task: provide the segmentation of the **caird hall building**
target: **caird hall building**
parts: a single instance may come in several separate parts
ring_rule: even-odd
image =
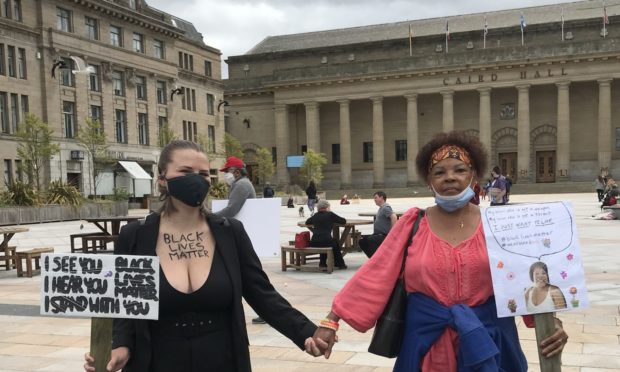
[[[620,42],[620,1],[606,1],[606,10],[600,1],[586,1],[528,8],[289,35],[267,37],[244,55],[229,57],[229,79],[225,83],[225,97],[229,104],[229,131],[242,142],[248,164],[258,146],[271,148],[277,163],[277,182],[281,185],[289,183],[294,170],[286,166],[287,155],[301,155],[307,148],[326,154],[324,188],[402,187],[421,183],[414,170],[414,160],[419,148],[438,132],[456,129],[477,135],[490,151],[490,164],[499,166],[519,183],[535,183],[591,181],[603,170],[620,175]],[[485,41],[485,16],[488,27]]]
[[[130,194],[136,177],[136,195],[150,194],[154,185],[149,179],[155,172],[160,149],[160,130],[168,125],[179,138],[197,141],[201,138],[208,139],[210,152],[219,152],[224,136],[224,113],[216,108],[223,99],[223,85],[221,79],[221,54],[219,50],[205,44],[202,36],[191,23],[151,7],[143,0],[1,0],[0,5],[0,169],[3,175],[0,187],[23,177],[17,152],[18,139],[15,134],[27,111],[34,113],[53,128],[53,140],[61,145],[61,152],[53,156],[45,166],[45,180],[61,179],[76,184],[85,195],[92,194],[89,161],[84,149],[79,146],[75,138],[87,117],[100,120],[110,146],[107,157],[124,163],[115,163],[104,171],[97,185],[98,194],[111,194],[114,187],[127,188]],[[71,73],[71,69],[80,69],[71,56],[79,57],[94,69],[94,73]],[[54,62],[63,60],[70,69],[56,69],[54,79],[51,74]],[[223,159],[216,158],[211,164],[215,177]]]

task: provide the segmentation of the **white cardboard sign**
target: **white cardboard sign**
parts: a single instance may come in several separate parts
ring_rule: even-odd
[[[159,308],[159,279],[160,271],[159,258],[155,256],[72,254],[43,254],[41,266],[41,296],[40,301],[41,315],[72,317],[131,318],[157,320]]]
[[[255,251],[259,257],[271,257],[278,256],[280,251],[280,246],[281,198],[263,198],[261,199],[248,199],[239,212],[234,218],[241,221],[253,245]],[[229,200],[212,200],[212,211],[216,212],[227,206]]]
[[[584,308],[588,305],[587,293],[573,209],[569,202],[551,202],[553,203],[521,204],[483,208],[481,214],[487,245],[498,317],[551,312]]]

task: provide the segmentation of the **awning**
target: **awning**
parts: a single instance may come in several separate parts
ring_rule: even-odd
[[[119,161],[118,163],[128,172],[131,178],[139,180],[151,180],[152,178],[138,163],[131,161]]]

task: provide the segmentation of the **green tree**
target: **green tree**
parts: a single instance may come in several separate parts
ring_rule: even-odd
[[[214,141],[208,138],[209,137],[205,134],[199,134],[198,137],[198,143],[206,154],[210,162],[211,161],[212,161],[218,157],[225,155],[220,152],[218,153],[216,149]]]
[[[274,175],[275,171],[275,165],[274,165],[271,152],[267,149],[260,146],[256,152],[256,159],[258,166],[257,172],[260,182],[264,185],[266,181],[270,179]]]
[[[164,147],[172,141],[178,139],[178,136],[173,130],[170,126],[168,122],[166,121],[164,125],[159,127],[158,138],[158,143],[160,148]]]
[[[225,153],[225,157],[233,156],[237,157],[241,159],[243,158],[243,153],[241,148],[241,144],[239,140],[227,132],[226,131],[223,145]]]
[[[36,185],[36,191],[41,191],[41,172],[44,164],[52,155],[57,154],[60,150],[60,146],[56,143],[52,143],[52,135],[53,131],[46,122],[43,121],[35,115],[31,113],[27,113],[23,121],[20,123],[17,135],[20,139],[17,151],[18,156],[21,160],[23,169],[28,177],[28,182],[30,186]]]
[[[97,196],[96,183],[97,176],[110,161],[110,160],[106,153],[110,146],[107,141],[107,139],[102,126],[99,120],[86,117],[84,125],[80,126],[77,133],[76,140],[79,146],[85,149],[88,156],[88,160],[91,173],[91,195]]]
[[[324,177],[323,174],[323,168],[327,163],[327,159],[323,153],[312,151],[314,150],[309,149],[304,155],[305,156],[304,161],[300,169],[300,174],[302,179],[306,184],[313,180],[318,187]]]

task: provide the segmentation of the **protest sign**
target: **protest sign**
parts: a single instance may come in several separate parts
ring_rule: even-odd
[[[242,208],[236,216],[234,217],[242,222],[258,257],[271,257],[278,256],[280,252],[280,223],[282,203],[281,198],[264,198],[260,199],[250,199],[246,200]],[[217,212],[227,206],[229,200],[212,200],[212,212]]]
[[[568,202],[553,202],[534,204],[520,204],[482,209],[482,219],[487,245],[498,317],[543,313],[582,308],[586,307],[588,301],[575,221],[572,205]]]
[[[42,259],[42,277],[40,307],[42,315],[84,317],[151,319],[157,321],[159,308],[159,277],[160,273],[159,258],[155,256],[73,254],[43,254]]]

